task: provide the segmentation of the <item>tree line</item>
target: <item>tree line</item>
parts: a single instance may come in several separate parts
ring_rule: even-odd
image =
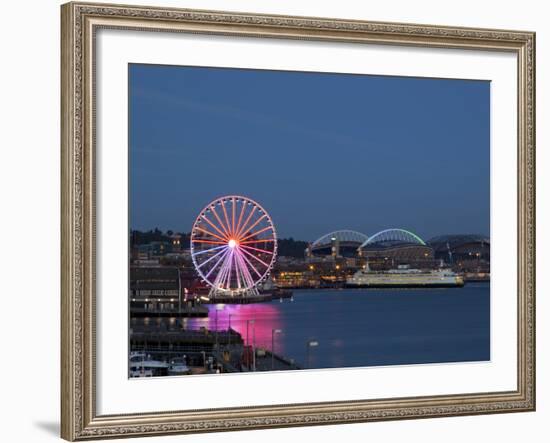
[[[135,246],[148,244],[154,242],[172,242],[173,236],[177,235],[181,236],[181,244],[184,249],[189,248],[190,238],[190,233],[186,232],[177,232],[170,230],[164,232],[157,227],[157,228],[148,231],[132,230],[130,232],[130,237],[131,245]],[[292,237],[288,238],[278,239],[278,255],[300,258],[304,256],[304,252],[308,245],[308,242],[294,239]]]

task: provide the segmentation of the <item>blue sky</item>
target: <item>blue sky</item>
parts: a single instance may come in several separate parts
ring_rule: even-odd
[[[279,236],[311,241],[332,230],[353,229],[370,235],[381,229],[396,227],[410,230],[425,238],[448,233],[472,233],[489,234],[490,192],[490,82],[480,81],[189,67],[131,64],[129,70],[130,147],[130,227],[134,229],[159,229],[189,232],[197,213],[211,200],[227,194],[242,194],[257,200],[271,214]]]

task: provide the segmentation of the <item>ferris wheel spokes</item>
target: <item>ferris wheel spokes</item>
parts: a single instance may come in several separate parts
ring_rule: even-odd
[[[248,249],[255,250],[255,251],[267,254],[273,254],[273,252],[264,249],[254,248],[256,247],[246,246],[241,244],[241,245],[238,246],[244,248]]]
[[[239,217],[237,224],[237,229],[233,231],[236,232],[236,235],[239,236],[239,232],[238,232],[240,228],[243,216],[245,212],[247,205],[243,203],[241,206],[241,209]]]
[[[236,202],[234,196],[232,199],[232,215],[231,220],[232,226],[232,230],[231,232],[235,233],[235,215],[236,217],[235,210],[235,206]]]
[[[212,273],[218,266],[222,260],[224,260],[229,252],[227,249],[223,252],[225,252],[215,264],[208,272],[205,277],[205,280],[209,279],[208,278]],[[197,270],[201,269],[200,268],[200,265],[196,265]]]
[[[255,268],[244,254],[240,256],[257,275],[261,278],[262,276],[258,270]],[[245,265],[244,267],[249,274],[250,274],[249,267],[248,269]]]
[[[254,284],[254,282],[251,274],[248,268],[244,263],[245,257],[239,254],[238,259],[241,264],[240,268],[243,275],[244,279],[247,283],[249,286]],[[261,279],[261,274],[259,274],[255,268],[253,268],[256,272]]]
[[[225,249],[221,251],[220,251],[203,262],[199,265],[198,264],[199,269],[220,255],[224,253],[227,253],[227,248],[224,246],[221,247]],[[200,254],[213,251],[214,248],[208,250],[199,252],[198,254]]]
[[[232,233],[230,229],[230,223],[228,218],[226,209],[225,204],[223,199],[221,202],[221,206],[223,211],[224,217],[226,224],[226,226],[231,236],[232,234]]]
[[[242,226],[237,233],[238,238],[239,237],[246,232],[245,229],[251,218],[256,210],[256,207],[253,207],[246,220]]]
[[[270,226],[266,226],[266,227],[248,235],[240,240],[242,241],[247,240],[250,238],[257,236],[257,235],[266,231],[273,228]]]
[[[222,236],[223,236],[225,241],[227,241],[228,240],[227,235],[223,232],[212,222],[207,218],[205,214],[202,214],[201,217],[213,228]]]
[[[223,223],[216,210],[214,205],[213,205],[210,207],[212,212],[216,218],[225,234],[228,239],[230,236],[230,234],[226,229]]]
[[[276,240],[270,239],[258,239],[254,240],[240,241],[239,245],[248,244],[262,243],[272,242]]]
[[[208,235],[218,239],[219,240],[226,243],[227,239],[219,236],[207,230],[200,227],[196,227],[196,229],[201,231]]]
[[[259,224],[263,219],[267,217],[267,216],[268,215],[264,214],[256,220],[250,227],[246,228],[246,231],[243,226],[243,228],[242,232],[238,235],[243,235],[247,232],[249,232]],[[244,240],[243,238],[242,240]]]
[[[201,255],[207,253],[212,252],[219,249],[226,249],[227,247],[225,244],[224,245],[215,247],[208,249],[203,250],[195,253],[195,255]]]
[[[266,267],[269,268],[270,266],[269,264],[265,262],[255,255],[243,249],[242,252],[246,253],[249,256],[253,258],[262,264]]]

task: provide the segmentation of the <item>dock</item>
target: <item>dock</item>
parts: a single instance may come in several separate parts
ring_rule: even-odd
[[[132,330],[130,336],[130,349],[134,352],[143,352],[149,357],[162,362],[168,362],[175,358],[184,358],[191,370],[191,374],[220,372],[225,373],[278,371],[285,370],[297,370],[302,369],[294,361],[264,348],[256,348],[253,353],[252,346],[246,346],[240,334],[232,329],[222,331],[200,330],[154,330],[147,328],[140,328],[136,330]],[[155,375],[167,375],[160,372]]]
[[[215,344],[221,345],[236,344],[242,344],[243,340],[240,334],[232,329],[228,331],[192,330],[176,330],[162,331],[138,329],[133,328],[130,335],[131,349],[137,349],[151,347],[170,349],[193,346],[196,347],[201,347],[208,350],[213,348]]]
[[[182,317],[186,318],[201,317],[208,317],[208,308],[200,305],[190,306],[185,305],[180,308],[170,308],[156,309],[136,307],[130,307],[130,316],[138,318],[147,317]]]
[[[203,303],[208,304],[208,303],[213,304],[221,303],[226,304],[246,304],[268,302],[275,300],[292,298],[293,294],[291,290],[278,290],[278,291],[262,293],[256,295],[234,296],[219,296],[213,297],[207,301],[203,301]]]

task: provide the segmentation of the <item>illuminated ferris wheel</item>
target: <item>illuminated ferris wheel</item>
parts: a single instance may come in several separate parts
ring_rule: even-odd
[[[211,287],[210,296],[215,297],[221,295],[225,296],[258,294],[258,285],[267,279],[275,261],[277,250],[276,232],[269,214],[256,202],[246,197],[232,195],[219,198],[208,204],[200,213],[194,223],[191,234],[191,255],[196,270],[203,280]]]

